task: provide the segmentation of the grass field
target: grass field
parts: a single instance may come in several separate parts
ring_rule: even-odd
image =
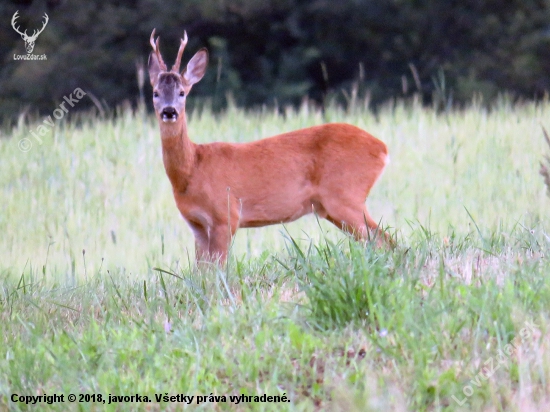
[[[228,266],[199,272],[193,268],[193,236],[177,211],[161,159],[157,120],[123,109],[112,119],[73,116],[70,122],[61,120],[40,143],[29,134],[38,124],[21,124],[0,137],[0,410],[180,410],[190,398],[157,401],[154,395],[193,396],[189,410],[329,410],[333,411],[444,410],[539,411],[550,407],[550,357],[548,335],[550,299],[548,198],[538,168],[546,149],[540,126],[550,118],[550,103],[513,105],[503,99],[490,110],[474,104],[464,110],[442,113],[410,103],[388,104],[375,114],[359,106],[347,112],[333,107],[324,116],[309,107],[279,115],[269,110],[248,113],[235,108],[216,116],[207,110],[189,115],[190,137],[196,142],[224,141],[243,142],[329,121],[345,121],[364,128],[387,143],[392,161],[367,201],[373,217],[395,234],[399,247],[389,252],[355,243],[328,224],[311,217],[286,225],[237,232]],[[64,403],[26,405],[19,396],[64,394]],[[277,403],[229,396],[260,396],[266,395],[289,401]],[[17,147],[21,138],[29,138],[33,146],[25,153]],[[111,396],[134,396],[134,400],[108,404]],[[149,397],[150,402],[136,401],[135,394]],[[75,403],[68,403],[68,394],[78,395]]]

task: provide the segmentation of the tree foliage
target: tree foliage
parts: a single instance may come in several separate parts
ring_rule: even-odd
[[[1,2],[0,9],[4,22],[0,28],[0,53],[3,63],[0,69],[0,108],[4,116],[14,116],[26,108],[47,112],[78,86],[110,108],[127,100],[135,102],[139,94],[135,63],[147,63],[149,34],[155,26],[161,37],[161,49],[168,63],[174,59],[183,29],[187,30],[190,40],[183,60],[188,59],[201,46],[210,50],[210,66],[207,76],[194,91],[195,96],[209,97],[216,108],[223,107],[229,93],[239,105],[248,107],[263,104],[298,104],[304,96],[321,102],[329,96],[342,99],[354,86],[362,93],[368,91],[375,102],[420,92],[426,102],[435,99],[466,101],[476,92],[490,99],[501,91],[508,91],[515,97],[540,98],[550,89],[550,2],[546,0],[448,0],[185,0],[78,0],[14,1]],[[34,54],[47,54],[46,61],[18,61],[12,55],[25,53],[23,42],[10,25],[11,16],[17,9],[22,28],[38,28],[44,11],[50,16],[49,24],[37,40]]]

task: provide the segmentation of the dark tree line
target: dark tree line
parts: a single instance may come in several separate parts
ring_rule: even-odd
[[[519,98],[542,98],[550,89],[550,0],[270,0],[73,0],[23,1],[10,0],[0,3],[2,22],[0,26],[0,112],[3,117],[13,117],[26,108],[48,113],[78,86],[88,92],[104,105],[111,108],[127,100],[135,103],[139,94],[135,63],[146,63],[149,50],[148,40],[153,26],[161,37],[161,50],[169,64],[175,58],[180,38],[186,28],[190,40],[183,60],[189,59],[198,48],[205,46],[210,50],[210,65],[207,75],[194,91],[194,96],[209,98],[215,108],[222,108],[229,93],[239,105],[250,107],[262,104],[298,104],[305,95],[322,103],[328,96],[343,101],[354,87],[361,93],[369,92],[374,102],[420,93],[426,103],[435,98],[459,103],[468,101],[474,93],[482,94],[488,101],[504,90]],[[26,54],[22,38],[11,28],[11,17],[17,9],[21,28],[39,29],[44,11],[49,14],[49,24],[37,39],[34,54],[47,54],[45,61],[15,61],[13,54]]]

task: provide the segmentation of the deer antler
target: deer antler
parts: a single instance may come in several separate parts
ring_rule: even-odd
[[[43,31],[47,24],[49,20],[49,18],[47,14],[45,13],[43,17],[45,18],[45,20],[41,29],[39,30],[34,30],[32,37],[31,35],[30,38],[32,40],[36,40],[36,39],[41,32]]]
[[[26,32],[22,32],[19,30],[19,26],[16,27],[16,21],[18,18],[18,11],[16,11],[13,16],[12,19],[11,23],[14,30],[22,36],[27,37],[26,30],[24,31]]]
[[[188,39],[186,31],[184,31],[184,35],[183,39],[181,39],[180,45],[175,63],[172,67],[171,71],[176,73],[180,71],[179,70],[183,53],[188,41]]]
[[[167,71],[167,67],[162,58],[159,47],[159,38],[156,39],[156,42],[154,37],[156,29],[153,29],[150,39],[150,43],[157,57],[161,70],[166,71]]]

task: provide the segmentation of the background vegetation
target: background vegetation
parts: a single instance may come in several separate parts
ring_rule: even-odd
[[[375,116],[361,100],[347,110],[330,106],[324,115],[330,121],[351,122],[385,139],[393,160],[367,201],[374,217],[395,230],[399,246],[395,251],[376,250],[353,242],[329,224],[310,217],[288,225],[239,231],[232,248],[229,266],[197,272],[193,267],[193,235],[178,214],[162,164],[157,122],[142,111],[121,110],[112,119],[83,115],[69,122],[62,120],[39,144],[35,139],[29,152],[22,152],[16,143],[36,125],[15,126],[7,139],[0,140],[0,196],[3,200],[0,222],[0,409],[26,410],[26,406],[9,401],[11,394],[95,393],[119,395],[167,393],[193,395],[288,395],[290,404],[194,404],[197,410],[330,410],[334,411],[443,410],[474,410],[539,411],[548,409],[550,372],[548,341],[550,290],[548,254],[550,250],[547,195],[538,171],[541,153],[548,150],[539,125],[550,118],[550,103],[515,105],[503,99],[489,110],[473,103],[465,110],[439,113],[414,102],[383,105]],[[190,114],[190,132],[194,141],[246,141],[323,122],[323,113],[306,104],[297,111],[289,109],[282,115],[272,110],[245,112],[232,106],[219,116],[205,109]],[[40,405],[35,409],[181,410],[181,403]],[[512,342],[515,348],[497,364],[497,356]],[[525,337],[526,321],[537,325]],[[461,408],[452,397],[467,401]]]
[[[433,101],[439,106],[468,102],[474,93],[482,94],[488,102],[500,92],[508,91],[515,98],[541,98],[550,88],[550,3],[546,0],[477,0],[455,1],[425,0],[199,0],[47,0],[10,0],[0,3],[0,49],[0,112],[3,117],[14,117],[23,110],[48,112],[77,87],[93,94],[103,106],[112,108],[126,100],[134,102],[139,93],[136,78],[136,63],[145,63],[150,49],[148,41],[152,28],[156,27],[162,38],[161,46],[168,62],[173,61],[184,28],[191,37],[185,59],[204,45],[211,53],[210,70],[194,95],[208,97],[215,109],[226,107],[228,94],[241,106],[298,104],[305,95],[322,105],[328,97],[347,105],[354,85],[360,98],[369,93],[374,104],[420,92],[425,103]],[[13,54],[25,54],[23,41],[10,25],[11,16],[17,9],[23,29],[40,27],[43,12],[49,13],[50,22],[36,42],[35,54],[47,54],[47,61],[13,61]]]

